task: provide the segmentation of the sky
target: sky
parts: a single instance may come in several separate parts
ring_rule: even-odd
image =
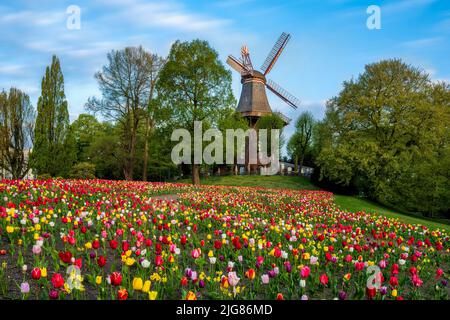
[[[217,51],[224,65],[228,54],[239,56],[242,44],[248,45],[254,68],[259,69],[281,32],[289,32],[292,37],[268,77],[301,100],[300,108],[294,110],[270,92],[266,93],[272,108],[295,120],[302,111],[310,111],[318,119],[323,118],[326,100],[337,95],[342,88],[343,81],[355,78],[364,71],[364,65],[389,58],[398,58],[427,72],[434,81],[443,80],[450,81],[450,1],[446,0],[320,0],[227,0],[220,1],[208,0],[88,0],[53,1],[47,0],[1,0],[0,5],[0,90],[16,87],[28,93],[35,108],[39,97],[41,78],[54,53],[60,58],[65,81],[65,88],[71,122],[81,113],[86,112],[84,105],[90,96],[101,97],[94,75],[107,62],[106,55],[109,51],[140,45],[153,53],[166,56],[173,42],[178,39],[186,41],[198,38],[208,40]],[[381,29],[369,29],[366,23],[371,14],[366,11],[371,4],[380,7]],[[67,21],[71,15],[67,10],[73,4],[80,9],[80,29],[68,28]],[[240,76],[233,70],[233,92],[238,100],[241,91]],[[293,122],[284,130],[287,137],[293,133]]]

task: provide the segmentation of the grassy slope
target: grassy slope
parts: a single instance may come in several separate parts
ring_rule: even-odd
[[[240,175],[236,176],[226,176],[218,177],[214,176],[206,179],[202,179],[201,183],[207,185],[216,185],[239,186],[251,187],[256,186],[271,188],[294,189],[300,189],[317,190],[318,188],[309,182],[309,180],[303,177],[281,176],[243,176]],[[179,182],[191,183],[191,180],[184,179]]]
[[[287,176],[237,176],[210,177],[202,180],[202,184],[209,185],[251,186],[260,186],[270,188],[295,189],[302,189],[315,190],[319,189],[307,179],[303,177]],[[362,211],[380,214],[392,218],[397,218],[404,223],[421,224],[433,229],[437,228],[444,229],[450,233],[450,225],[428,220],[418,217],[396,212],[381,205],[371,201],[350,196],[339,195],[335,195],[336,204],[342,209],[352,212]],[[189,179],[178,181],[179,182],[190,183]]]
[[[339,195],[335,195],[335,201],[338,206],[342,209],[347,210],[352,212],[363,211],[367,212],[380,214],[392,218],[397,218],[401,221],[407,223],[424,225],[430,228],[436,229],[434,228],[444,229],[448,232],[450,232],[450,225],[442,223],[410,214],[402,213],[398,213],[390,209],[369,200],[359,198],[350,196]]]

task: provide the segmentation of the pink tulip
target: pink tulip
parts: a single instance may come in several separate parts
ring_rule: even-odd
[[[237,277],[236,272],[229,272],[228,275],[228,283],[233,287],[235,287],[238,283],[240,279],[241,278]]]

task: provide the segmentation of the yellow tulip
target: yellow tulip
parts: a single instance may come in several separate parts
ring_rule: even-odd
[[[7,233],[13,233],[14,231],[14,227],[12,226],[7,226],[6,229]]]
[[[97,276],[96,279],[96,284],[99,285],[100,285],[102,281],[102,277],[101,276]]]
[[[145,293],[148,293],[150,289],[151,285],[151,281],[150,280],[146,280],[143,285],[142,288],[142,290],[141,291]]]
[[[86,250],[87,249],[91,249],[92,247],[92,243],[91,242],[87,242],[85,245]]]
[[[45,267],[41,268],[40,267],[41,273],[41,277],[45,278],[46,276],[47,278],[47,268]]]
[[[398,292],[397,291],[395,288],[394,290],[392,290],[391,294],[393,297],[397,297]]]
[[[150,291],[149,294],[149,300],[156,300],[157,294],[159,292],[155,291]]]
[[[132,283],[133,289],[137,291],[141,291],[143,287],[143,282],[142,278],[134,278]]]

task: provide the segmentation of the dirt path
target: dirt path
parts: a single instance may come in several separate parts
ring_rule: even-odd
[[[180,197],[176,194],[164,194],[166,195],[152,196],[150,197],[153,199],[159,200],[172,201],[177,201],[179,198]]]

